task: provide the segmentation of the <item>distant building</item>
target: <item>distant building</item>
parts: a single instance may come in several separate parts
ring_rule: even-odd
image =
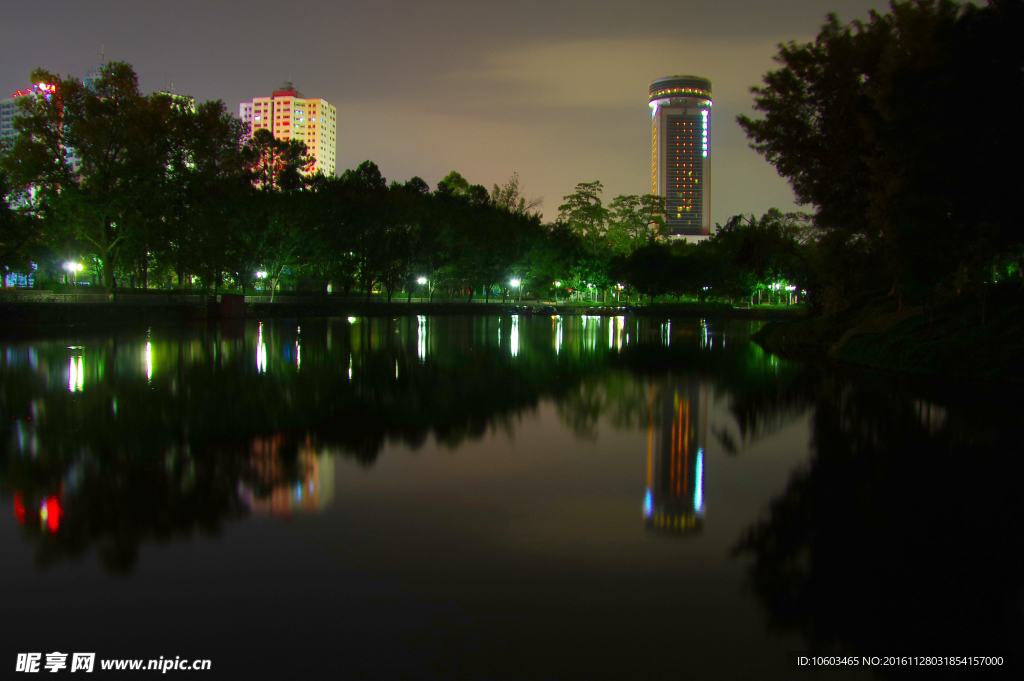
[[[43,96],[48,97],[56,90],[54,85],[39,83],[13,93],[11,97],[0,100],[0,140],[8,145],[13,144],[16,133],[13,124],[14,117],[19,115],[18,104],[18,98],[29,96]]]
[[[83,84],[89,92],[96,94],[99,80],[102,78],[105,65],[102,61],[102,56],[101,58],[101,63],[93,66],[87,70],[85,75],[82,80]]]
[[[652,193],[665,197],[667,207],[666,220],[670,237],[696,241],[706,238],[711,234],[711,157],[708,139],[710,109],[712,105],[712,83],[702,77],[681,75],[661,78],[652,82],[649,88],[649,103],[652,110]]]
[[[0,143],[12,143],[15,136],[15,132],[13,126],[13,119],[17,111],[16,98],[12,97],[0,100]]]
[[[250,102],[242,102],[239,109],[242,120],[248,125],[250,138],[258,129],[265,129],[271,132],[276,139],[298,139],[305,142],[310,155],[316,159],[309,173],[320,171],[329,176],[333,176],[336,169],[336,135],[337,109],[322,98],[305,98],[290,82],[284,84],[269,97],[256,97]]]
[[[21,114],[18,107],[18,99],[25,97],[43,97],[48,99],[56,94],[57,88],[56,84],[38,83],[15,92],[11,98],[0,100],[0,146],[9,148],[14,144],[17,133],[13,126],[14,117]],[[77,172],[81,165],[81,160],[72,148],[65,148],[66,160],[72,171]]]
[[[173,102],[193,114],[196,113],[197,109],[194,97],[173,93],[173,83],[170,89],[166,88],[153,94],[167,97]]]

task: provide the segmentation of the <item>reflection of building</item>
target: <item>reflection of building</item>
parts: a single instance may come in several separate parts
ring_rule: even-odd
[[[286,517],[296,512],[315,512],[321,510],[331,503],[334,493],[334,458],[329,454],[317,454],[307,441],[292,458],[284,454],[285,439],[280,435],[265,439],[258,439],[253,442],[250,463],[253,475],[252,485],[241,488],[240,496],[254,512]]]
[[[16,491],[14,497],[14,516],[21,525],[31,525],[38,524],[41,531],[47,531],[52,534],[57,534],[64,511],[62,505],[63,489],[54,494],[44,497],[36,503],[26,501],[24,494],[20,491]]]
[[[305,142],[309,154],[316,160],[309,172],[321,171],[328,176],[333,176],[336,168],[336,127],[337,109],[321,98],[306,98],[290,83],[286,83],[268,97],[255,97],[253,101],[240,103],[240,117],[247,124],[250,138],[258,129],[265,129],[272,133],[275,139],[289,140],[296,139]]]
[[[670,76],[653,81],[649,88],[649,102],[652,109],[652,193],[665,197],[668,232],[672,237],[698,240],[709,236],[711,227],[710,206],[711,162],[708,139],[708,126],[711,101],[711,81],[695,76]]]
[[[675,533],[693,533],[702,531],[704,515],[703,482],[707,424],[707,387],[695,381],[671,387],[663,386],[661,397],[661,427],[655,434],[653,414],[656,407],[652,400],[649,430],[647,488],[644,504],[644,513],[648,528]]]

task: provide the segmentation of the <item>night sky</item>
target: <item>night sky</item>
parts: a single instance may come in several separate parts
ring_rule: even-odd
[[[221,99],[236,116],[239,102],[265,95],[288,79],[306,96],[323,97],[338,108],[338,172],[371,158],[389,181],[419,175],[433,187],[452,168],[487,188],[518,171],[526,193],[544,197],[545,219],[554,219],[562,199],[578,182],[603,181],[606,201],[618,194],[650,192],[650,115],[646,90],[651,79],[672,74],[695,74],[713,80],[715,104],[710,128],[713,164],[712,223],[722,223],[733,214],[795,209],[788,185],[750,148],[734,118],[753,103],[748,89],[770,68],[779,41],[811,41],[830,10],[843,20],[864,19],[879,0],[642,0],[638,2],[521,0],[517,2],[388,0],[372,2],[229,0],[136,0],[84,2],[6,0],[0,13],[0,95],[25,87],[35,66],[80,77],[99,60],[101,44],[108,60],[122,60],[134,65],[145,93],[173,84],[175,92],[201,100]]]

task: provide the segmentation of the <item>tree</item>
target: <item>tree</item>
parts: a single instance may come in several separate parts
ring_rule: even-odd
[[[559,221],[563,222],[578,234],[595,258],[607,247],[608,210],[604,208],[600,196],[603,191],[603,185],[598,181],[587,183],[579,183],[573,193],[562,198],[567,202],[559,207]]]
[[[621,278],[636,289],[643,295],[647,295],[652,305],[655,296],[671,290],[673,283],[678,279],[681,272],[682,259],[674,256],[669,245],[654,243],[640,248],[625,258],[616,258],[616,269]]]
[[[470,186],[467,180],[459,173],[453,170],[438,183],[437,190],[438,194],[457,196],[464,196],[468,194]]]
[[[234,238],[230,228],[239,223],[232,219],[232,197],[241,182],[250,182],[245,175],[246,152],[252,151],[242,145],[245,134],[241,121],[229,115],[221,101],[208,102],[195,106],[191,99],[175,97],[161,93],[153,98],[165,106],[169,120],[170,147],[165,171],[150,203],[145,228],[136,229],[143,272],[148,265],[147,253],[152,252],[176,271],[179,287],[188,279],[187,273],[200,273],[206,286],[212,284],[215,289],[220,285],[223,271],[231,269],[228,254]]]
[[[531,197],[527,199],[522,193],[518,173],[514,172],[507,182],[503,185],[494,184],[491,194],[491,201],[494,206],[504,209],[514,214],[523,215],[539,214],[539,209],[543,204],[543,197]]]
[[[118,247],[129,237],[132,217],[149,199],[148,191],[166,166],[166,132],[154,100],[141,95],[133,67],[120,61],[106,64],[93,92],[75,78],[62,79],[44,70],[34,70],[31,81],[48,85],[45,93],[21,99],[21,115],[15,120],[18,137],[4,164],[18,186],[34,188],[41,203],[48,205],[48,217],[63,221],[59,226],[89,246],[101,264],[103,283],[107,294],[113,290]]]
[[[835,255],[857,251],[873,259],[870,269],[888,276],[893,289],[921,299],[935,292],[941,283],[967,272],[984,273],[995,253],[1020,247],[1024,236],[1012,211],[1024,191],[1024,174],[1011,151],[1024,145],[1024,134],[1009,112],[1024,83],[1024,51],[1012,35],[1024,25],[1024,8],[1018,0],[995,0],[986,7],[961,6],[949,0],[920,0],[916,2],[892,2],[889,13],[872,12],[868,21],[844,25],[832,14],[813,44],[783,44],[776,59],[782,67],[764,76],[764,86],[754,88],[755,107],[765,118],[738,117],[754,146],[791,182],[799,202],[816,206],[816,223],[831,233],[826,242]],[[964,125],[950,108],[950,94],[965,82],[973,83],[980,97],[964,98],[965,110],[983,112],[976,124]]]
[[[311,181],[303,173],[311,167],[313,158],[309,156],[305,143],[298,139],[284,140],[275,138],[267,129],[259,129],[242,149],[242,159],[247,169],[246,175],[262,193],[263,216],[255,215],[254,229],[250,237],[251,252],[255,254],[270,284],[272,301],[283,274],[298,269],[302,261],[312,218],[311,203],[301,194]]]
[[[665,197],[649,194],[643,196],[633,195],[624,195],[616,197],[609,205],[611,227],[625,242],[627,251],[631,252],[643,246],[653,244],[658,238],[667,236],[667,226],[665,220]]]
[[[38,220],[29,212],[16,211],[11,205],[8,199],[10,188],[6,175],[0,169],[0,287],[7,288],[7,274],[12,271],[29,270],[32,252],[40,245],[42,236]]]

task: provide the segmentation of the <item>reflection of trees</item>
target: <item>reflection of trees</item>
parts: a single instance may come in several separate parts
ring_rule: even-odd
[[[1016,429],[1010,429],[1010,415],[991,402],[945,409],[910,397],[890,387],[870,386],[823,374],[816,384],[805,383],[805,396],[814,398],[813,457],[809,468],[794,475],[785,493],[772,503],[768,517],[748,530],[735,550],[754,558],[750,579],[774,626],[801,631],[818,650],[836,646],[864,654],[897,653],[919,655],[998,655],[1018,651],[1024,620],[1021,604],[1024,595],[1019,530],[1024,514],[1017,488],[1024,469]]]
[[[25,532],[37,545],[36,563],[45,566],[67,558],[76,558],[95,546],[100,561],[109,573],[119,575],[128,573],[134,565],[140,545],[145,542],[165,542],[194,534],[217,535],[222,522],[240,517],[243,512],[237,501],[238,462],[211,456],[186,459],[169,452],[166,460],[127,463],[119,461],[125,452],[110,451],[79,459],[68,473],[71,482],[64,487],[62,503],[63,513],[59,531],[51,532],[27,526]]]
[[[615,370],[595,375],[587,374],[557,397],[559,415],[579,438],[594,438],[596,423],[606,418],[614,427],[628,429],[647,428],[650,406],[647,384],[654,385],[659,392],[672,387],[673,381],[698,379],[727,393],[742,442],[756,440],[804,413],[811,405],[806,384],[815,378],[803,371],[803,365],[787,361],[766,353],[754,343],[735,338],[731,350],[721,346],[713,352],[697,343],[678,343],[671,347],[650,344],[628,347],[608,360]],[[738,446],[727,432],[715,431],[728,452],[735,452]],[[655,425],[661,424],[661,416],[657,408],[653,416]]]
[[[0,484],[7,499],[19,491],[31,507],[56,494],[64,511],[59,530],[34,529],[40,522],[25,523],[43,565],[98,547],[103,564],[115,574],[129,571],[142,543],[217,531],[218,527],[309,476],[309,457],[329,450],[371,466],[387,442],[401,442],[416,449],[431,437],[449,448],[498,428],[510,433],[519,417],[550,397],[580,434],[589,431],[599,416],[620,427],[647,427],[649,394],[637,374],[657,377],[667,369],[682,375],[728,373],[729,358],[680,341],[670,351],[659,350],[657,322],[633,320],[630,334],[653,339],[640,350],[621,346],[626,333],[618,321],[610,338],[608,322],[525,318],[513,326],[508,318],[432,318],[421,324],[415,319],[306,320],[251,327],[223,324],[183,331],[127,328],[110,333],[34,341],[0,354]],[[69,354],[82,372],[70,375]]]

